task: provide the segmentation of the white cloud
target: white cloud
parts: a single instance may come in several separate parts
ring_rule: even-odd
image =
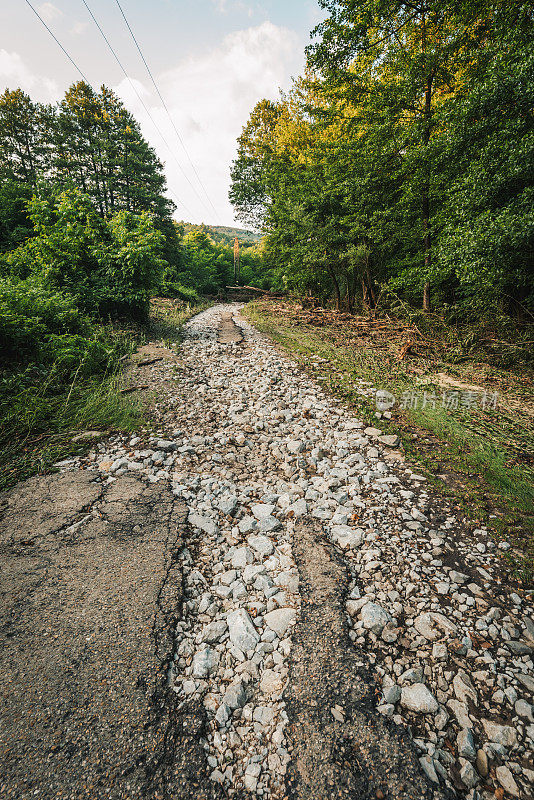
[[[218,12],[224,14],[230,11],[242,12],[246,13],[250,17],[252,17],[254,10],[253,6],[240,0],[210,0]]]
[[[76,35],[80,35],[84,33],[88,27],[88,23],[86,22],[76,22],[71,29],[71,34]]]
[[[14,52],[10,53],[4,49],[0,49],[0,87],[2,91],[6,88],[12,89],[21,88],[29,94],[33,100],[44,102],[51,102],[57,99],[60,93],[56,82],[43,76],[33,74],[18,54]]]
[[[262,98],[275,99],[279,96],[279,87],[288,88],[291,75],[297,75],[303,64],[303,43],[294,32],[265,21],[262,25],[229,34],[218,47],[186,60],[156,78],[174,121],[223,223],[228,224],[233,221],[233,211],[227,199],[229,184],[229,168],[236,152],[236,140],[254,105]],[[175,161],[161,142],[141,105],[125,81],[116,90],[142,123],[145,134],[156,147],[161,158],[165,162],[169,183],[192,211],[196,221],[214,222],[214,213],[206,210],[181,173]],[[168,118],[157,97],[151,93],[152,101],[149,106],[152,114],[194,184],[198,186],[186,157],[178,142]],[[187,216],[186,212],[179,208],[176,215]]]
[[[50,22],[62,16],[63,16],[63,12],[51,2],[46,2],[36,7],[40,14],[46,22]]]

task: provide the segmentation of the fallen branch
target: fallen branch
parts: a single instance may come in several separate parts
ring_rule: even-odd
[[[247,286],[227,286],[226,289],[229,290],[234,290],[238,291],[243,290],[247,290],[256,292],[264,294],[269,294],[269,290],[261,289],[260,288],[246,285]]]
[[[128,394],[138,390],[142,390],[147,389],[150,387],[147,385],[136,385],[138,386],[128,387],[120,390],[121,395],[122,394]]]
[[[163,360],[163,357],[157,357],[153,358],[140,361],[136,364],[138,368],[144,366],[150,365]]]

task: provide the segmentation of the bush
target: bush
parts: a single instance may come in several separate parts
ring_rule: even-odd
[[[30,278],[51,291],[59,291],[73,297],[77,307],[87,314],[120,314],[138,317],[146,316],[150,294],[159,285],[164,262],[160,256],[164,236],[157,230],[149,213],[134,214],[126,211],[119,211],[104,220],[96,213],[88,197],[76,189],[69,189],[55,194],[50,198],[35,194],[28,206],[35,236],[4,257],[5,268],[12,275],[22,279]]]
[[[73,298],[56,291],[51,291],[29,280],[11,279],[2,278],[0,282],[0,347],[4,358],[11,360],[53,360],[60,340],[85,333],[88,327],[88,321],[80,315]]]
[[[199,301],[199,296],[196,290],[191,287],[185,286],[178,281],[168,280],[164,280],[160,289],[160,294],[164,297],[180,299],[189,304],[197,304]]]

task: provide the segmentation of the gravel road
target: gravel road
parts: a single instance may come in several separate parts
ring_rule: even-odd
[[[392,438],[356,419],[239,316],[237,305],[219,305],[190,320],[178,353],[152,342],[149,355],[160,359],[139,369],[140,380],[153,394],[151,429],[100,441],[87,457],[62,463],[60,475],[31,479],[4,497],[0,537],[6,565],[2,590],[3,678],[1,747],[7,767],[0,788],[5,797],[194,797],[410,799],[531,797],[534,724],[532,712],[534,631],[532,596],[513,592],[500,582],[499,556],[509,543],[494,544],[485,530],[471,527],[405,463]]]

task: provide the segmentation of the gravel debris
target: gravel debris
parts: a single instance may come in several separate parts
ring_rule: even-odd
[[[399,442],[357,419],[241,318],[237,305],[218,305],[192,319],[186,326],[178,364],[163,360],[147,368],[147,382],[159,392],[153,415],[158,429],[96,442],[90,456],[64,468],[80,466],[98,471],[104,483],[132,470],[151,482],[166,481],[189,508],[190,546],[180,552],[186,591],[183,617],[176,630],[176,652],[169,678],[178,696],[204,704],[209,719],[203,742],[212,770],[211,777],[231,798],[242,790],[266,799],[285,797],[284,778],[291,755],[286,748],[284,691],[291,657],[291,631],[300,611],[299,576],[292,553],[291,527],[295,518],[318,520],[328,541],[336,548],[353,578],[345,601],[350,639],[376,672],[378,712],[411,731],[423,772],[448,795],[473,800],[490,800],[499,786],[512,797],[528,798],[532,779],[534,626],[532,594],[512,590],[500,581],[499,550],[507,550],[505,541],[496,547],[484,527],[471,530],[449,501],[433,496],[424,479],[390,451]],[[233,316],[244,340],[222,345],[216,337],[222,314]],[[331,714],[341,722],[343,711],[334,707]]]

